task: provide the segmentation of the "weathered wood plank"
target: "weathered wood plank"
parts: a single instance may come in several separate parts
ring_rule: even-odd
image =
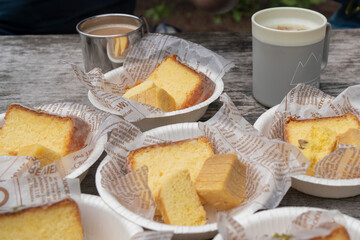
[[[87,91],[76,79],[69,65],[60,63],[60,60],[66,60],[82,65],[82,58],[80,44],[78,35],[44,35],[40,36],[0,36],[0,112],[4,112],[9,104],[16,102],[31,106],[43,104],[68,101],[82,103],[90,105],[87,96]],[[245,118],[252,124],[267,108],[256,102],[252,96],[252,86],[251,82],[252,70],[252,46],[250,33],[183,33],[178,36],[202,45],[218,53],[235,63],[236,67],[224,76],[225,91],[232,99]],[[328,94],[335,96],[349,86],[360,83],[360,76],[359,72],[360,66],[360,29],[356,30],[338,30],[332,32],[328,65],[321,75],[321,89]],[[360,196],[344,199],[324,199],[306,195],[291,188],[279,206],[304,206],[337,209],[349,215],[360,219]],[[94,183],[96,170],[100,160],[91,167],[87,176],[81,184],[82,193],[98,194]],[[207,120],[220,108],[221,102],[217,99],[209,108],[202,120]],[[102,154],[101,160],[106,155]]]

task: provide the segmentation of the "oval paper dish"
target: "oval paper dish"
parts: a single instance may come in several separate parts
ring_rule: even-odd
[[[359,195],[360,193],[360,178],[354,179],[328,179],[318,178],[310,176],[304,175],[292,176],[292,187],[304,193],[315,196],[319,197],[330,198],[344,198]],[[272,118],[278,106],[274,106],[262,114],[256,121],[254,127],[262,133],[266,132],[271,126]]]
[[[156,127],[178,123],[187,122],[194,122],[200,119],[205,113],[207,109],[209,104],[216,100],[221,94],[224,88],[224,84],[221,78],[215,82],[215,88],[213,94],[206,100],[198,104],[188,108],[180,110],[170,112],[166,112],[161,116],[150,116],[137,122],[133,122],[133,124],[140,128],[143,131],[145,131]],[[103,111],[108,112],[112,114],[119,115],[118,112],[103,105],[97,100],[93,94],[89,90],[88,95],[89,101],[97,108]],[[108,72],[104,75],[107,80],[113,82],[114,78],[118,77],[120,72],[124,71],[124,67],[121,67]]]
[[[107,206],[101,198],[97,196],[86,194],[81,194],[81,199],[78,204],[80,209],[82,224],[84,232],[84,240],[96,240],[100,239],[113,240],[128,240],[137,233],[144,231],[141,227],[126,220],[120,216]]]
[[[216,216],[215,211],[211,212],[207,212],[207,217],[210,223],[202,226],[177,226],[160,223],[142,217],[134,213],[123,206],[119,202],[112,194],[102,187],[102,178],[101,171],[105,164],[109,162],[111,158],[107,156],[101,163],[96,172],[96,186],[99,193],[103,200],[114,210],[125,218],[147,229],[155,231],[169,231],[174,232],[174,239],[208,239],[214,237],[217,232]],[[198,123],[181,123],[172,125],[160,127],[146,132],[152,136],[165,140],[171,141],[173,142],[202,136],[202,133],[199,128]],[[248,207],[243,209],[243,210],[239,216],[253,213],[260,208],[255,208],[252,204]]]
[[[298,207],[282,207],[284,208],[279,208],[263,211],[237,221],[246,229],[246,233],[253,236],[256,235],[261,236],[267,234],[270,236],[274,235],[276,232],[280,234],[285,232],[290,225],[292,221],[297,217],[304,212],[311,210],[315,211],[322,210],[318,208]],[[351,239],[360,239],[360,221],[347,215],[343,215],[345,222],[338,221],[339,224],[342,224],[346,227]],[[213,240],[223,240],[222,236],[219,233]]]

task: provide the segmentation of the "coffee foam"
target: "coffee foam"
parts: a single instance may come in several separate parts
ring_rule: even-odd
[[[320,26],[320,25],[315,22],[306,19],[292,18],[278,18],[274,19],[268,19],[262,22],[258,23],[263,26],[268,28],[277,29],[279,26],[291,28],[295,30],[296,29],[307,30],[314,29]]]
[[[260,41],[268,44],[282,46],[301,46],[314,44],[324,39],[327,25],[325,16],[317,12],[307,9],[287,7],[280,7],[278,8],[271,8],[262,10],[256,13],[252,17],[252,35]],[[286,29],[286,26],[293,27],[300,27],[301,30],[277,30],[277,26],[281,26]],[[302,29],[304,27],[309,28],[306,30]]]

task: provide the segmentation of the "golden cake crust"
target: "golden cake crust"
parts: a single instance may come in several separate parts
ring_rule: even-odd
[[[312,119],[307,119],[297,120],[291,117],[287,118],[285,122],[285,141],[292,144],[300,149],[306,158],[311,162],[306,174],[311,176],[315,175],[314,168],[317,163],[336,149],[338,136],[343,134],[351,128],[360,129],[360,122],[356,115],[352,113],[347,113],[341,116],[328,117]]]
[[[198,75],[200,80],[192,92],[191,92],[186,100],[183,105],[178,108],[177,110],[184,109],[190,107],[194,105],[199,101],[198,98],[203,94],[204,88],[204,79],[201,74],[190,68],[186,66],[190,72],[194,72],[193,73]],[[179,64],[184,65],[176,59],[177,57],[177,55],[171,55],[167,57],[162,61],[169,59],[176,62]]]
[[[65,199],[55,203],[23,209],[15,212],[8,212],[0,214],[0,237],[3,238],[2,234],[10,234],[10,236],[6,235],[6,237],[14,238],[18,239],[19,235],[19,229],[22,229],[20,235],[25,232],[26,236],[30,238],[30,235],[35,235],[32,237],[45,236],[54,236],[50,239],[59,239],[65,237],[72,240],[82,240],[84,235],[82,226],[80,212],[77,203],[71,199]],[[38,225],[38,231],[33,228],[37,223],[27,222],[31,219],[34,220],[41,216],[39,215],[49,217],[49,226]],[[61,212],[66,211],[66,219],[58,218],[56,211]],[[15,228],[13,221],[20,222],[21,226]],[[66,235],[60,230],[66,228]],[[54,222],[55,217],[58,221]],[[27,224],[31,224],[30,228]]]
[[[219,210],[228,210],[237,206],[246,200],[246,171],[247,165],[239,161],[239,160],[236,154],[215,154],[207,159],[204,164],[195,182],[195,187],[199,196],[200,196],[203,201]]]
[[[137,153],[150,149],[157,148],[163,146],[167,146],[176,145],[180,143],[189,142],[195,140],[193,139],[187,139],[183,140],[169,143],[162,143],[156,144],[149,146],[142,147],[137,149],[130,152],[127,158],[127,162],[128,166],[130,166],[131,171],[135,171],[136,170],[133,165],[134,160],[135,161],[134,157]],[[211,144],[206,137],[201,136],[197,138],[198,140],[207,144],[208,144],[209,148],[213,149],[213,148]]]
[[[358,118],[352,113],[346,113],[345,115],[339,116],[328,117],[313,119],[303,119],[299,120],[295,118],[291,117],[286,118],[285,123],[285,139],[288,143],[290,141],[289,136],[289,129],[290,125],[288,125],[292,122],[305,123],[313,124],[319,121],[329,119],[327,120],[334,119],[344,119],[351,118],[358,122],[358,128],[360,128],[360,122]]]
[[[159,191],[158,195],[156,199],[157,206],[161,213],[163,219],[166,224],[177,225],[186,225],[190,226],[195,225],[202,225],[206,224],[206,213],[200,201],[199,197],[191,180],[189,170],[181,170],[170,175],[162,184]]]
[[[49,119],[53,119],[57,121],[66,122],[70,122],[72,127],[70,128],[72,129],[69,134],[70,135],[69,139],[66,143],[66,154],[79,150],[83,147],[89,132],[89,128],[88,124],[83,121],[83,120],[73,116],[64,117],[40,111],[36,111],[23,106],[18,104],[10,104],[4,118],[5,122],[5,126],[10,113],[14,110],[18,110],[27,112],[30,114],[40,117],[45,117]],[[17,151],[8,153],[11,155],[17,155]],[[1,136],[1,130],[0,132],[0,138]]]
[[[148,166],[148,185],[155,200],[158,194],[159,189],[161,185],[169,175],[176,171],[188,169],[192,180],[194,183],[206,159],[214,154],[214,151],[211,142],[205,137],[199,137],[197,138],[184,140],[175,142],[156,144],[150,146],[139,148],[128,153],[127,162],[129,170],[134,171],[143,166]]]
[[[39,206],[26,208],[18,211],[12,212],[8,212],[2,213],[0,214],[0,218],[4,218],[10,216],[15,216],[23,214],[25,212],[31,212],[35,213],[40,210],[46,210],[52,208],[59,208],[63,206],[70,206],[77,212],[79,212],[79,209],[77,204],[74,200],[70,199],[63,199],[63,200],[50,204],[43,205]],[[77,214],[77,222],[81,224],[81,218],[79,214]]]
[[[185,101],[180,105],[176,105],[176,110],[179,110],[187,108],[195,105],[206,100],[206,99],[210,97],[213,92],[214,88],[214,84],[209,80],[202,74],[197,72],[193,69],[183,64],[177,60],[177,56],[175,53],[174,55],[170,55],[166,57],[163,59],[161,64],[158,64],[156,68],[151,72],[147,78],[148,79],[152,80],[152,75],[156,73],[161,65],[163,63],[167,61],[171,61],[186,68],[188,72],[190,72],[198,77],[198,81],[197,83],[189,93]],[[172,95],[170,91],[163,87],[170,95]],[[153,80],[155,83],[157,82]]]

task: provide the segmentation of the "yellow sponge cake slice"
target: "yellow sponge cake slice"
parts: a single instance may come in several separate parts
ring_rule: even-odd
[[[0,152],[8,154],[5,155],[17,155],[20,148],[28,145],[39,144],[63,156],[80,149],[84,146],[85,141],[89,131],[89,127],[83,120],[73,117],[63,117],[39,111],[32,110],[16,104],[13,104],[9,106],[5,116],[5,123],[0,132]]]
[[[124,98],[128,98],[129,99],[133,96],[139,94],[152,88],[156,87],[156,85],[151,81],[147,81],[145,82],[140,83],[136,85],[135,85],[127,90],[123,95]]]
[[[313,175],[313,168],[317,162],[330,153],[335,150],[338,136],[343,134],[351,128],[360,129],[360,123],[357,117],[351,112],[341,116],[312,119],[297,120],[289,117],[286,121],[285,126],[286,141],[298,147],[308,159],[311,163],[307,173],[309,175]]]
[[[246,182],[246,164],[240,162],[235,154],[216,154],[206,160],[196,180],[195,185],[196,190],[200,197],[207,203],[219,210],[227,210],[235,207],[245,201],[246,192],[245,188]]]
[[[167,112],[174,111],[175,109],[175,102],[174,98],[167,93],[164,89],[158,87],[151,81],[146,81],[126,91],[123,97],[136,101],[149,105],[162,109],[162,110]]]
[[[36,157],[40,162],[40,167],[42,167],[52,163],[58,159],[62,157],[61,156],[60,154],[49,149],[39,144],[33,144],[26,146],[20,147],[17,155],[20,156],[29,156]]]
[[[158,67],[153,70],[150,74],[145,81],[151,81],[155,83],[158,87],[163,88],[167,92],[174,98],[176,105],[176,110],[183,109],[192,106],[197,103],[198,99],[202,94],[204,90],[204,81],[201,74],[186,66],[176,60],[177,55],[172,55],[165,58]]]
[[[25,239],[36,239],[41,240],[45,239],[58,240],[66,239],[67,240],[83,240],[83,230],[78,206],[77,206],[76,202],[70,199],[66,199],[59,202],[49,205],[24,209],[17,212],[7,213],[0,214],[0,239],[16,240]]]
[[[202,205],[195,189],[191,180],[189,171],[185,169],[184,170],[180,170],[169,175],[161,185],[157,199],[157,205],[166,224],[177,225],[191,226],[196,225],[204,225],[206,222],[206,213]]]
[[[307,171],[307,175],[313,175],[315,174],[313,170],[314,166],[318,162],[333,151],[335,150],[336,146],[336,140],[337,136],[336,132],[331,130],[330,128],[324,127],[312,126],[312,127],[307,134],[304,139],[299,140],[299,145],[302,151],[306,158],[310,161],[310,165]]]
[[[159,188],[167,176],[179,170],[185,169],[189,170],[192,182],[194,183],[206,159],[214,154],[211,143],[206,137],[200,137],[195,139],[189,139],[181,141],[154,145],[137,149],[129,153],[128,158],[128,164],[130,164],[131,170],[134,171],[145,165],[148,167],[148,184],[154,198],[158,195]]]

